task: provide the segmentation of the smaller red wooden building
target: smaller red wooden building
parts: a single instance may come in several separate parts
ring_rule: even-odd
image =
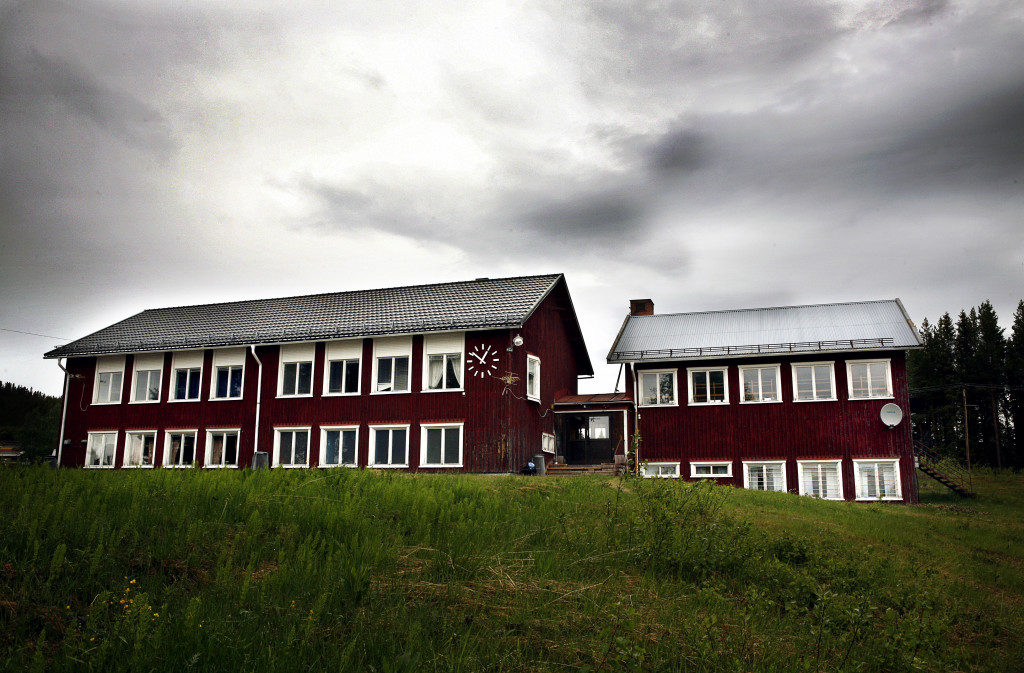
[[[352,466],[438,471],[514,472],[542,450],[554,454],[554,399],[577,393],[577,378],[594,374],[564,277],[560,274],[428,285],[149,310],[47,353],[45,357],[67,361],[59,465],[92,468],[235,468],[251,465],[264,455],[272,468]]]
[[[825,499],[918,501],[910,422],[890,423],[902,413],[910,417],[905,352],[921,346],[918,333],[899,300],[656,315],[650,299],[632,301],[630,311],[608,355],[608,362],[623,364],[630,398],[636,405],[628,432],[640,438],[637,458],[646,475],[711,479],[751,489],[790,491]]]

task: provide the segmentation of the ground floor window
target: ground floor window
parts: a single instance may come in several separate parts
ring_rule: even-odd
[[[835,460],[833,461],[798,461],[799,494],[813,497],[834,500],[839,500],[843,499],[841,475],[841,461]]]
[[[408,445],[409,425],[403,426],[381,426],[371,427],[370,459],[369,465],[375,467],[408,467]]]
[[[155,432],[128,432],[126,436],[125,454],[122,466],[126,468],[139,467],[153,467],[155,450]]]
[[[546,433],[542,433],[542,439],[541,448],[544,453],[556,454],[556,442],[554,434]]]
[[[787,490],[785,472],[785,461],[777,461],[749,462],[745,461],[743,465],[744,473],[744,487],[748,489],[785,492]]]
[[[309,428],[304,428],[276,429],[274,461],[274,466],[287,467],[308,467],[309,439]]]
[[[195,462],[196,431],[171,431],[166,434],[164,453],[164,467],[183,468],[191,467]]]
[[[239,430],[214,430],[207,433],[207,437],[205,461],[205,467],[214,468],[238,467]]]
[[[898,500],[902,499],[899,475],[899,462],[897,458],[887,460],[854,460],[856,491],[856,498],[865,500],[869,499]]]
[[[646,478],[678,478],[680,475],[680,463],[676,462],[650,462],[642,464],[641,469],[642,476]]]
[[[732,461],[702,461],[700,462],[691,462],[691,478],[704,478],[708,477],[721,478],[732,477]]]
[[[354,468],[357,464],[357,448],[358,430],[357,426],[339,426],[337,427],[321,427],[321,451],[320,466],[325,467],[350,466]]]
[[[422,424],[420,467],[462,467],[462,424]]]
[[[88,433],[86,458],[85,467],[108,468],[112,468],[114,464],[114,458],[116,447],[117,432],[110,432],[108,433]]]

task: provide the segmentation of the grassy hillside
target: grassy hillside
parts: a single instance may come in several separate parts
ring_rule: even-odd
[[[531,670],[786,671],[1019,670],[1024,652],[1023,477],[991,474],[975,481],[981,497],[967,502],[923,483],[923,507],[821,502],[792,495],[752,492],[672,481],[419,475],[368,471],[96,471],[19,468],[0,470],[0,669],[52,671],[288,671],[514,671]]]

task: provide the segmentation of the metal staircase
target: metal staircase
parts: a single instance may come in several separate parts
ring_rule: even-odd
[[[917,459],[917,467],[923,472],[959,495],[966,497],[975,497],[973,490],[973,485],[970,473],[952,459],[941,457],[920,441],[914,441],[914,452]]]

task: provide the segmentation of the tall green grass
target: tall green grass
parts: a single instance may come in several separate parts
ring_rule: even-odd
[[[0,469],[0,668],[21,671],[291,671],[488,671],[565,670],[617,671],[1018,670],[1024,651],[1021,644],[1024,590],[1021,477],[989,475],[978,485],[983,497],[968,502],[925,489],[923,507],[821,502],[786,494],[759,493],[665,480],[566,479],[406,474],[365,470],[295,471],[97,471]]]

